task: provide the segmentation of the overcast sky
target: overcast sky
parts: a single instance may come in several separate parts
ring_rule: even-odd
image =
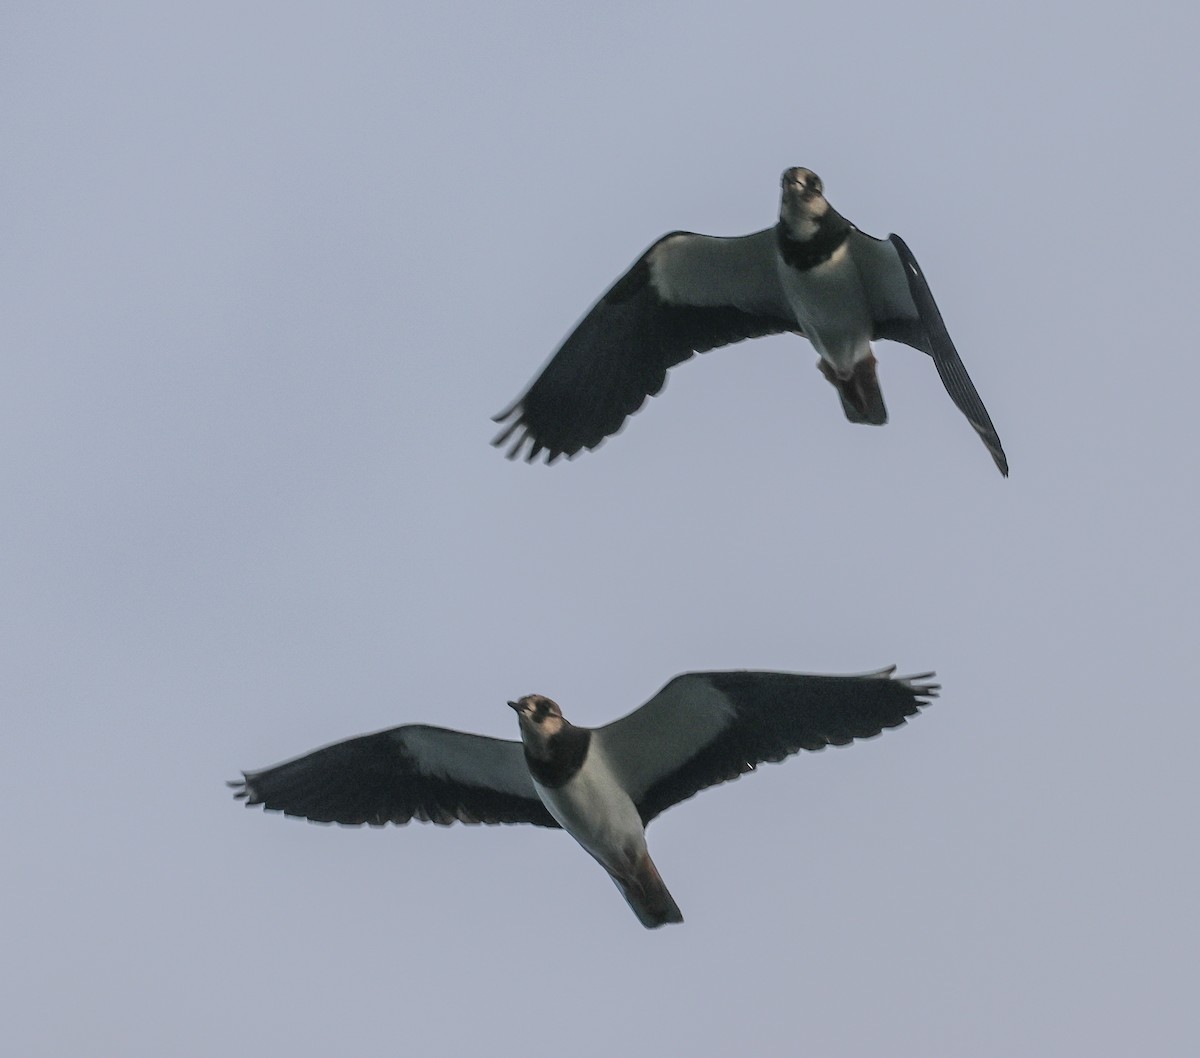
[[[22,1056],[396,1055],[1107,1055],[1196,1053],[1197,736],[1196,191],[1197,16],[1183,3],[912,3],[562,4],[6,3],[0,18],[0,699],[1,978],[5,1047]],[[687,923],[646,932],[593,861],[563,834],[532,828],[325,828],[238,806],[223,781],[341,738],[413,720],[516,738],[508,697],[544,692],[580,723],[600,724],[639,705],[677,672],[731,667],[851,673],[892,663],[939,672],[944,696],[913,722],[874,741],[796,758],[685,802],[649,828],[650,847]],[[890,425],[851,427],[804,340],[773,337],[711,353],[672,371],[667,388],[600,450],[551,468],[508,463],[490,446],[492,416],[518,393],[586,308],[653,239],[672,228],[738,235],[775,222],[780,171],[793,164],[817,170],[835,207],[869,234],[902,233],[920,261],[1011,459],[1005,482],[920,353],[884,342],[877,348]]]

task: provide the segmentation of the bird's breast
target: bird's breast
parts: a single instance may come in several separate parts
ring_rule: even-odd
[[[871,354],[870,340],[873,324],[868,301],[857,269],[849,252],[848,243],[842,243],[827,261],[806,270],[798,270],[779,260],[780,278],[785,294],[801,328],[822,357],[841,373],[848,374],[855,364]]]
[[[546,788],[534,781],[535,789],[554,819],[593,856],[607,867],[618,869],[627,866],[645,850],[644,829],[636,806],[598,755],[591,755],[586,766],[560,788]]]

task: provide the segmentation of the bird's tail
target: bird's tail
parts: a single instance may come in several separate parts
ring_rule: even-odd
[[[825,360],[818,361],[818,367],[822,373],[838,390],[846,417],[850,422],[878,425],[887,423],[887,413],[877,375],[875,355],[870,354],[856,364],[849,378],[843,380]]]
[[[654,928],[670,923],[678,923],[683,921],[682,913],[667,889],[649,854],[645,852],[629,875],[620,876],[609,873],[629,905],[646,928]]]

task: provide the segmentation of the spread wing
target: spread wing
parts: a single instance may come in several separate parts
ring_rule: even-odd
[[[732,780],[766,762],[778,762],[801,750],[817,750],[877,735],[887,728],[899,726],[937,695],[939,686],[931,681],[932,673],[896,679],[893,667],[858,676],[830,676],[748,671],[694,673],[677,676],[640,709],[595,733],[609,762],[634,800],[645,824],[669,807],[710,786]]]
[[[524,455],[531,462],[544,452],[547,463],[593,448],[620,430],[626,419],[662,389],[668,369],[698,353],[754,337],[798,329],[777,277],[774,228],[738,238],[719,238],[683,232],[669,233],[650,247],[585,316],[552,357],[525,393],[494,419],[506,425],[492,444],[509,447],[508,458]]]
[[[1008,463],[995,427],[951,339],[920,266],[903,240],[893,233],[888,240],[879,240],[856,230],[851,235],[851,252],[868,292],[875,323],[874,337],[900,342],[930,355],[948,394],[981,438],[1002,474],[1008,477]]]
[[[520,743],[422,725],[407,725],[339,742],[273,767],[244,773],[242,782],[231,782],[236,796],[253,805],[314,821],[359,825],[405,824],[413,819],[447,825],[457,821],[468,823],[527,823],[547,827],[558,827],[533,788]]]

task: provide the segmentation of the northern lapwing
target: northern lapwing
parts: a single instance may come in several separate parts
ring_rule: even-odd
[[[588,312],[521,397],[494,418],[505,427],[492,442],[531,462],[543,452],[548,463],[596,447],[664,386],[667,370],[693,355],[750,338],[790,331],[809,339],[819,354],[818,368],[837,390],[849,421],[880,425],[888,421],[871,344],[876,339],[894,340],[930,354],[949,395],[980,436],[1003,475],[1009,474],[1007,460],[994,426],[954,346],[921,269],[905,242],[895,233],[883,241],[861,232],[828,203],[819,176],[804,167],[784,171],[779,223],[743,237],[716,237],[677,230],[657,240]]]
[[[504,740],[424,725],[407,725],[343,741],[274,767],[244,773],[234,795],[253,805],[318,822],[379,826],[416,819],[436,823],[524,823],[564,829],[606,869],[644,926],[651,928],[683,919],[647,851],[644,827],[662,811],[707,787],[737,778],[763,762],[777,762],[800,750],[816,750],[878,735],[883,729],[899,726],[938,694],[930,673],[897,679],[893,667],[862,675],[829,676],[747,671],[689,673],[675,677],[640,709],[604,727],[591,729],[570,724],[554,701],[537,694],[507,703],[518,713],[521,741]]]

